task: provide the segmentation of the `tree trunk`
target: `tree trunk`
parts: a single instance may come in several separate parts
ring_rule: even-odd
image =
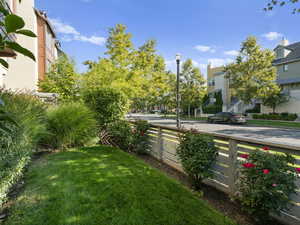
[[[190,117],[191,111],[191,107],[189,103],[188,108],[188,117]]]

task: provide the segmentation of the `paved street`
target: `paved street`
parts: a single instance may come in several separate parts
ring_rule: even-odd
[[[223,134],[232,135],[238,137],[244,137],[253,139],[257,140],[261,140],[273,143],[294,145],[296,146],[300,146],[300,130],[280,128],[258,127],[242,125],[217,124],[210,124],[205,122],[197,121],[183,121],[183,127],[187,129],[195,128],[201,131],[212,132]],[[160,115],[150,114],[131,114],[131,117],[138,119],[142,119],[147,120],[151,123],[159,125],[175,127],[176,125],[176,121],[171,119],[163,119]]]

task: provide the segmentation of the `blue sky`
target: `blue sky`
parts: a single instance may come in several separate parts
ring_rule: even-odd
[[[52,20],[62,44],[63,50],[76,60],[78,69],[84,71],[83,60],[95,60],[105,52],[105,41],[108,29],[118,23],[125,24],[132,35],[135,46],[139,46],[149,39],[156,39],[158,44],[157,48],[159,53],[165,58],[167,65],[170,69],[174,68],[174,58],[177,51],[183,55],[183,59],[190,58],[194,60],[195,65],[200,67],[204,74],[206,70],[206,65],[210,62],[215,66],[230,62],[239,48],[241,43],[248,35],[255,35],[259,40],[260,44],[267,48],[274,48],[284,36],[291,42],[300,41],[300,31],[298,27],[300,23],[300,15],[291,15],[291,7],[279,8],[272,12],[267,13],[262,10],[269,0],[148,0],[36,0],[36,8],[47,11],[48,17]]]

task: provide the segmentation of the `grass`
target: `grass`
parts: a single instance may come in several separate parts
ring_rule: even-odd
[[[150,167],[140,160],[133,156],[114,148],[99,146],[98,147],[75,149],[68,151],[48,155],[32,164],[25,176],[25,187],[15,201],[5,225],[99,225],[226,225],[235,224],[223,215],[213,209],[191,192],[176,181],[167,177],[157,170]]]
[[[300,123],[287,121],[276,121],[260,120],[248,120],[247,123],[251,125],[266,126],[275,127],[292,128],[296,128],[300,129]]]

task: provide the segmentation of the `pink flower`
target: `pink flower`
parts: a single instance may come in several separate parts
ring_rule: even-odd
[[[249,157],[249,155],[247,154],[241,154],[241,156],[240,154],[241,158],[248,159]]]
[[[251,163],[246,163],[242,165],[246,168],[251,168],[255,167],[255,165]]]
[[[295,168],[296,172],[300,173],[300,168],[296,168],[296,170]]]
[[[272,184],[273,187],[277,187],[277,184]]]
[[[270,171],[268,169],[264,169],[263,172],[264,174],[268,174]]]
[[[270,149],[270,148],[266,146],[261,149],[265,151],[271,150]]]

